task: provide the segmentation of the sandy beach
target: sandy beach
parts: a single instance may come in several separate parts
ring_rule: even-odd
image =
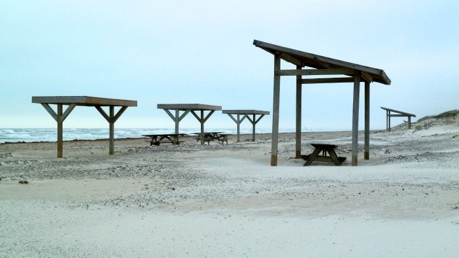
[[[236,136],[230,136],[229,144],[223,146],[215,142],[202,146],[192,138],[185,138],[180,146],[165,144],[150,147],[146,138],[117,140],[115,144],[116,155],[108,156],[108,140],[64,142],[64,158],[56,159],[56,143],[26,143],[0,144],[0,257],[457,257],[459,249],[459,125],[455,121],[437,121],[414,128],[371,132],[370,160],[363,160],[363,134],[360,139],[359,167],[351,167],[351,132],[325,132],[303,133],[302,152],[309,153],[313,150],[309,143],[329,143],[338,145],[337,153],[348,158],[342,166],[316,162],[309,166],[303,166],[304,160],[294,159],[295,134],[280,134],[278,166],[270,167],[271,134],[258,135],[255,142],[247,141],[252,136],[244,135],[241,142],[235,142]]]

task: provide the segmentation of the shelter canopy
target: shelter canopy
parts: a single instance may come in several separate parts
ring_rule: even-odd
[[[309,67],[317,69],[341,69],[342,74],[352,76],[357,71],[361,71],[363,79],[370,82],[373,81],[388,85],[390,85],[391,81],[383,70],[366,66],[331,58],[319,55],[297,50],[276,45],[256,40],[254,40],[254,45],[274,55],[279,55],[280,59],[293,64],[302,68],[305,67]],[[339,73],[339,70],[324,72],[324,74]],[[314,75],[313,72],[304,72],[300,75]],[[293,72],[291,74],[287,74],[288,72],[279,75],[299,75]]]
[[[137,106],[137,101],[133,100],[129,100],[106,98],[83,96],[32,96],[32,103],[41,104],[55,120],[57,123],[57,158],[63,158],[63,122],[69,115],[76,106],[92,106],[96,108],[109,124],[109,154],[114,155],[114,124],[127,108]],[[102,107],[109,107],[109,113],[105,112]],[[57,110],[52,109],[49,105],[57,105]],[[115,107],[121,107],[116,114],[115,112]],[[63,106],[69,106],[64,110]]]
[[[223,107],[215,105],[199,104],[195,103],[190,104],[187,103],[183,104],[158,104],[157,107],[159,109],[163,109],[175,123],[175,133],[179,135],[179,123],[190,111],[196,119],[200,122],[201,132],[201,144],[204,144],[204,124],[216,110],[221,110]],[[180,114],[180,112],[181,111],[184,113]],[[170,112],[174,110],[174,113]],[[208,112],[206,116],[205,112]]]
[[[240,125],[246,117],[252,124],[252,141],[255,141],[255,130],[256,125],[265,115],[269,115],[270,113],[269,111],[259,110],[255,110],[242,109],[238,110],[222,110],[222,114],[227,114],[237,125],[237,142],[241,141],[240,140]],[[256,117],[258,114],[258,118]],[[232,116],[235,115],[236,117]]]

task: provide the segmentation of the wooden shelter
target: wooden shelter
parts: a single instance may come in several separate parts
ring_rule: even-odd
[[[247,118],[252,124],[252,140],[255,141],[255,129],[256,125],[265,115],[269,115],[270,113],[269,111],[257,110],[222,110],[222,114],[227,114],[237,125],[237,142],[241,141],[240,140],[240,125],[245,118]],[[235,115],[236,117],[232,116]],[[258,114],[258,119],[257,117]]]
[[[32,96],[32,103],[38,103],[42,105],[55,120],[57,123],[57,133],[58,137],[57,144],[57,158],[63,158],[63,123],[64,121],[76,106],[94,106],[109,123],[109,155],[114,155],[114,125],[117,120],[129,106],[137,106],[137,101],[130,100],[114,99],[94,97],[84,96]],[[57,105],[57,113],[48,105],[53,104]],[[109,114],[106,113],[103,109],[103,107],[109,106]],[[119,111],[115,115],[115,109],[116,105],[120,107]],[[64,111],[62,106],[68,106]]]
[[[317,55],[280,46],[256,40],[252,44],[274,55],[274,80],[272,136],[271,163],[272,166],[277,166],[280,95],[280,76],[296,76],[296,158],[301,158],[301,123],[302,101],[302,85],[306,84],[329,83],[353,83],[352,136],[352,166],[358,166],[358,129],[359,105],[360,83],[365,82],[365,129],[364,158],[369,160],[369,154],[370,94],[370,83],[375,82],[390,85],[391,81],[383,70],[378,69]],[[281,59],[294,65],[297,69],[281,69]]]
[[[380,108],[386,111],[386,130],[390,131],[391,127],[391,117],[407,117],[408,121],[407,122],[408,129],[411,129],[411,117],[416,117],[416,115],[409,113],[392,109],[383,107]]]
[[[158,104],[157,107],[159,109],[163,109],[170,117],[175,123],[175,134],[179,134],[179,123],[190,111],[200,123],[201,132],[201,144],[204,144],[204,125],[211,115],[217,110],[221,110],[223,108],[220,106],[211,105],[203,104]],[[181,110],[184,113],[180,114]],[[197,110],[200,113],[196,113]],[[205,112],[208,112],[206,116]],[[173,109],[174,113],[171,112]]]

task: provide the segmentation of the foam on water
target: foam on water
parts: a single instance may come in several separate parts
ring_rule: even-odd
[[[0,143],[11,142],[29,142],[52,141],[57,141],[57,128],[0,128]],[[72,140],[85,140],[108,139],[109,135],[109,128],[64,128],[63,137],[65,141]],[[174,129],[164,128],[115,128],[115,138],[140,138],[145,134],[152,134],[173,133]],[[206,128],[206,131],[217,131],[232,134],[236,134],[236,128]],[[179,133],[192,134],[200,131],[200,128],[181,128]],[[271,133],[271,128],[256,128],[256,133]],[[250,128],[241,128],[241,134],[252,134],[252,129]],[[279,132],[294,132],[294,129],[284,129]]]

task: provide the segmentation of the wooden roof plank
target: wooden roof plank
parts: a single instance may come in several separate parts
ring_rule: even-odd
[[[388,111],[395,112],[403,115],[404,116],[411,116],[416,117],[416,115],[414,115],[414,114],[401,111],[397,110],[384,107],[381,107],[381,109]],[[395,115],[390,115],[393,116],[397,116]]]
[[[240,114],[244,115],[249,114],[254,115],[252,114],[259,115],[269,115],[270,113],[269,111],[259,110],[222,110],[222,113],[225,114]]]
[[[137,101],[120,99],[105,98],[86,96],[32,96],[32,103],[49,104],[64,104],[68,105],[73,104],[80,106],[137,106]]]
[[[302,67],[306,66],[318,69],[343,68],[347,68],[364,72],[368,73],[373,80],[383,84],[390,85],[391,82],[389,78],[383,70],[353,63],[331,58],[297,50],[276,45],[264,42],[258,40],[254,40],[253,44],[258,47],[264,49],[264,50],[273,54],[279,54],[282,59],[295,65],[301,65]],[[301,64],[298,63],[300,60]],[[294,60],[293,62],[290,60]]]
[[[158,104],[157,107],[159,109],[163,109],[182,110],[220,110],[223,108],[220,106],[203,104],[193,103],[191,104]]]

